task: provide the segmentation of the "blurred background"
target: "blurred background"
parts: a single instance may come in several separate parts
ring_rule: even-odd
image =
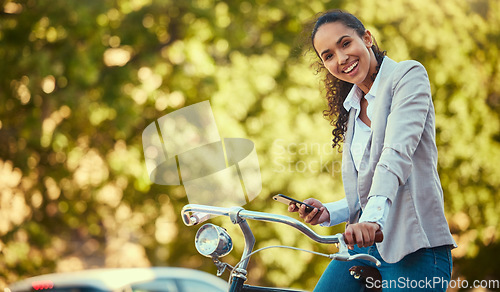
[[[195,227],[185,227],[179,218],[180,210],[188,202],[182,186],[158,186],[149,181],[144,163],[141,135],[147,125],[162,116],[183,107],[206,100],[210,101],[221,137],[250,138],[257,147],[263,184],[261,194],[244,208],[286,214],[286,206],[271,201],[272,194],[282,193],[301,199],[315,197],[326,202],[344,197],[340,172],[340,154],[331,148],[331,127],[321,114],[327,105],[320,92],[321,76],[315,75],[313,54],[300,48],[303,26],[319,12],[333,8],[345,9],[359,17],[373,34],[379,45],[395,61],[414,59],[424,64],[429,74],[436,111],[440,174],[445,195],[446,216],[459,247],[453,251],[454,263],[453,278],[473,280],[500,279],[500,207],[498,203],[500,186],[500,2],[496,0],[337,0],[226,0],[41,0],[13,1],[7,0],[0,3],[0,288],[16,280],[40,274],[101,267],[178,266],[216,272],[211,260],[198,255],[194,246]],[[250,283],[256,284],[311,289],[328,263],[328,259],[288,250],[272,250],[257,254],[250,263]],[[291,228],[252,222],[257,238],[257,248],[273,244],[284,244],[326,252],[334,252],[335,248],[314,243]],[[235,243],[235,250],[224,259],[234,265],[244,247],[238,229],[217,217],[214,222],[227,228]],[[332,228],[313,227],[321,235],[343,231],[343,225]]]

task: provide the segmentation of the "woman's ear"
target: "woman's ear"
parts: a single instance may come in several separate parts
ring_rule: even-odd
[[[371,48],[373,44],[373,38],[371,32],[369,30],[365,30],[365,33],[362,38],[367,48]]]

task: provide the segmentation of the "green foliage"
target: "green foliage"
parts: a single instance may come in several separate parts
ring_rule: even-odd
[[[285,214],[283,205],[269,203],[272,194],[280,192],[300,198],[315,197],[325,202],[343,198],[339,154],[331,148],[331,128],[321,115],[326,103],[321,97],[319,80],[310,64],[314,59],[313,54],[302,54],[297,47],[304,24],[317,13],[332,8],[343,8],[357,15],[374,34],[380,46],[395,60],[414,59],[424,64],[430,77],[436,111],[440,174],[445,192],[446,214],[459,247],[453,251],[455,261],[454,276],[469,279],[500,279],[500,267],[494,256],[500,248],[499,233],[500,145],[500,64],[499,60],[500,26],[500,6],[497,0],[403,0],[393,1],[263,0],[231,1],[199,0],[93,0],[89,1],[45,0],[6,1],[0,5],[0,204],[0,286],[25,277],[49,272],[98,267],[169,265],[214,271],[211,262],[198,255],[192,243],[196,229],[183,226],[179,219],[179,211],[187,201],[183,188],[152,185],[147,177],[142,154],[141,132],[152,121],[179,108],[209,99],[222,137],[246,137],[255,143],[261,167],[263,191],[245,208]],[[251,261],[251,283],[311,289],[328,261],[295,251],[263,251]],[[251,223],[256,229],[257,247],[280,243],[332,253],[333,248],[314,244],[291,229],[267,224]],[[235,237],[236,249],[226,259],[234,264],[242,250],[242,240],[235,226],[216,218]],[[340,226],[330,229],[313,227],[322,234],[341,232]]]

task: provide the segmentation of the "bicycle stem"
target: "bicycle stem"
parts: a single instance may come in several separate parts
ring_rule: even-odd
[[[230,210],[229,214],[232,224],[238,224],[244,236],[245,242],[245,248],[241,257],[246,259],[241,263],[241,269],[245,271],[248,265],[250,259],[248,256],[252,251],[254,247],[255,243],[255,238],[247,221],[239,216],[240,211],[244,209],[240,207],[235,207]]]

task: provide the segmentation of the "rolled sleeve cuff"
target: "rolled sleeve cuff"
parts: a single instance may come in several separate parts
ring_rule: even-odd
[[[319,225],[321,226],[327,227],[337,225],[341,223],[347,222],[349,218],[349,210],[347,202],[345,198],[335,202],[327,203],[323,204],[328,211],[330,215],[330,222],[324,222]]]
[[[359,222],[373,222],[379,224],[381,230],[382,230],[387,218],[391,204],[391,201],[387,197],[381,196],[373,196],[369,198],[369,199],[366,205],[360,218]]]

